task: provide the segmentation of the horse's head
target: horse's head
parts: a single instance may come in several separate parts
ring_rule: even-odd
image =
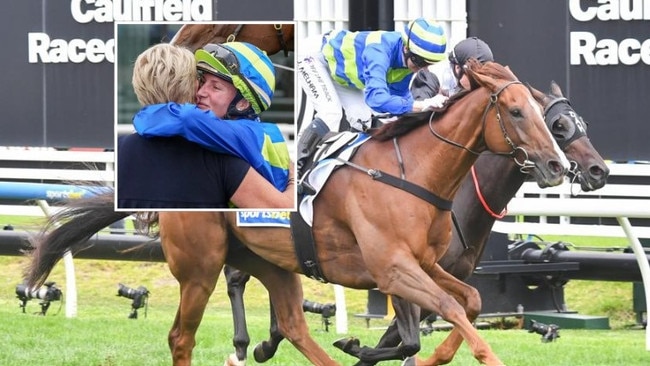
[[[523,172],[531,174],[536,180],[540,187],[556,186],[563,182],[563,178],[569,168],[569,162],[549,132],[543,119],[541,107],[533,98],[527,87],[520,82],[510,70],[495,62],[489,62],[482,64],[473,58],[466,63],[466,70],[469,76],[480,86],[489,91],[490,97],[483,116],[485,144],[490,151],[497,153],[510,154]]]
[[[587,125],[572,107],[568,99],[564,97],[560,88],[555,82],[551,82],[550,92],[545,94],[529,86],[533,96],[544,107],[544,118],[549,129],[560,147],[565,153],[571,164],[570,176],[574,179],[578,179],[582,190],[587,191],[595,190],[603,187],[606,183],[609,172],[607,165],[591,143],[587,135]]]

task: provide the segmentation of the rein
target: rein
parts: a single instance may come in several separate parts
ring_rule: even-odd
[[[562,115],[564,115],[564,111],[560,111],[554,114],[549,117],[550,112],[561,103],[568,107],[564,108],[569,110],[569,117],[573,118],[574,123],[579,126],[580,118],[571,107],[570,101],[564,97],[557,97],[547,104],[544,110],[544,118],[549,130],[552,131],[552,124]],[[495,213],[489,206],[485,200],[480,188],[480,184],[474,167],[472,165],[471,170],[472,178],[477,196],[485,211],[491,216],[496,219],[501,219],[507,215],[507,207],[502,210],[499,214]],[[584,127],[580,128],[576,128],[573,134],[564,141],[560,146],[563,151],[570,143],[579,138],[586,135]],[[580,173],[575,162],[571,162],[570,172],[575,173],[571,183],[578,178]],[[570,193],[574,196],[573,192]]]
[[[285,58],[286,57],[288,57],[289,50],[285,41],[284,36],[282,29],[282,24],[273,24],[275,31],[276,29],[276,33],[280,45],[283,50]]]
[[[282,24],[273,24],[273,26],[276,31],[276,36],[277,34],[279,44],[284,53],[284,57],[288,57],[289,51],[287,44],[284,38],[284,34],[282,30]],[[231,34],[226,37],[226,42],[231,42],[235,41],[237,36],[244,26],[244,24],[239,24]]]
[[[474,166],[471,167],[471,172],[474,185],[477,196],[483,207],[486,212],[491,216],[496,219],[501,219],[506,216],[507,212],[507,208],[505,208],[498,214],[493,211],[486,202],[484,197],[481,191],[480,187]]]

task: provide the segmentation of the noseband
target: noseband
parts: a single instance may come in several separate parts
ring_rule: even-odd
[[[522,173],[528,173],[529,170],[534,168],[534,162],[529,160],[527,151],[523,147],[516,146],[508,134],[501,116],[498,104],[498,96],[509,86],[515,84],[523,84],[519,81],[510,81],[490,95],[489,102],[486,106],[482,116],[483,132],[483,136],[485,134],[487,119],[487,114],[492,107],[494,107],[496,112],[496,118],[498,122],[504,138],[506,142],[512,149],[509,153],[494,153],[500,155],[504,155],[512,157],[514,162],[519,166]],[[445,142],[452,145],[463,149],[475,155],[480,155],[480,152],[477,152],[467,147],[450,140],[440,135],[433,129],[432,122],[434,113],[432,113],[429,120],[429,128],[433,135]],[[523,159],[521,162],[517,157],[517,153],[519,152],[523,153]]]

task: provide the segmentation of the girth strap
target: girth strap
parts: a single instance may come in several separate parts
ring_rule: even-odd
[[[418,185],[376,169],[368,169],[350,161],[337,157],[336,159],[344,164],[356,169],[364,172],[370,176],[375,180],[392,186],[399,189],[403,190],[416,196],[444,211],[450,211],[452,207],[452,201],[444,199]]]
[[[303,273],[307,276],[323,283],[327,283],[329,282],[325,277],[321,270],[315,248],[315,243],[312,232],[312,228],[308,225],[302,217],[299,212],[291,212],[290,217],[291,229],[295,252]]]
[[[452,209],[452,201],[447,200],[440,197],[418,185],[378,170],[370,170],[368,173],[373,179],[392,186],[410,193],[432,204],[441,210],[448,211]]]

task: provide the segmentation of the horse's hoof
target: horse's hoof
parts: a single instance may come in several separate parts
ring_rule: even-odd
[[[254,358],[256,362],[261,363],[268,361],[271,357],[267,355],[266,351],[265,351],[263,346],[260,342],[260,344],[257,344],[253,351]]]
[[[245,366],[246,364],[246,360],[239,360],[236,355],[236,354],[232,353],[224,363],[224,366]]]
[[[347,353],[354,347],[359,347],[360,343],[359,339],[353,337],[349,337],[347,338],[342,338],[334,342],[333,345],[344,352]]]
[[[416,366],[417,362],[417,358],[414,356],[410,356],[412,357],[408,357],[402,362],[401,366]]]

